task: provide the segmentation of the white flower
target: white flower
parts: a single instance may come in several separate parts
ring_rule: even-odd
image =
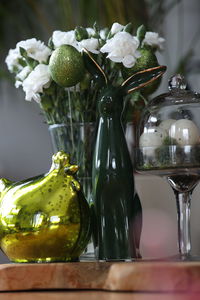
[[[74,48],[78,48],[78,43],[77,43],[74,30],[69,31],[65,32],[64,31],[60,31],[56,30],[58,31],[54,31],[52,36],[52,40],[55,47],[56,48],[64,44],[70,45],[76,47]]]
[[[111,34],[113,35],[123,30],[125,26],[122,25],[116,22],[115,24],[114,22],[111,28]]]
[[[17,50],[20,47],[26,50],[28,56],[36,60],[40,63],[48,62],[47,61],[48,57],[50,56],[51,52],[50,48],[44,45],[44,43],[34,38],[30,39],[28,39],[17,43]]]
[[[22,86],[22,81],[18,80],[16,80],[15,85],[16,88],[20,88],[18,87]]]
[[[159,37],[158,33],[154,32],[146,32],[145,37],[143,41],[143,44],[147,44],[147,45],[159,48],[161,51],[163,48],[163,44],[165,41],[165,39],[161,37]]]
[[[41,98],[39,93],[42,93],[44,88],[48,88],[49,87],[51,82],[51,78],[48,66],[43,64],[40,64],[35,67],[35,68],[28,76],[23,82],[22,87],[23,85],[23,89],[26,94],[26,95],[25,99],[29,101],[34,100],[37,102],[40,102]]]
[[[87,28],[86,29],[89,36],[90,37],[94,35],[95,34],[95,30],[92,28],[89,27]]]
[[[137,58],[141,56],[139,51],[137,50],[139,46],[139,41],[137,38],[126,32],[117,32],[114,37],[108,40],[107,40],[106,44],[99,50],[103,53],[108,53],[108,58],[115,62],[121,63],[127,68],[131,68],[135,63]]]
[[[14,68],[15,69],[19,71],[23,68],[19,63],[19,60],[21,56],[17,48],[13,49],[10,49],[6,58],[5,61],[7,65],[8,69],[10,72],[14,72]]]
[[[128,68],[132,68],[130,67],[134,66],[135,62],[136,62],[136,58],[135,57],[131,55],[126,55],[128,56],[125,56],[122,62],[125,67]]]
[[[103,29],[101,30],[100,31],[100,38],[104,40],[106,39],[107,31],[107,29]]]
[[[94,38],[89,38],[91,39],[85,39],[79,42],[79,51],[80,51],[84,48],[85,48],[89,51],[93,53],[98,54],[99,52],[98,48],[99,44],[98,39]]]
[[[15,87],[17,88],[22,85],[22,83],[24,80],[28,75],[31,71],[31,68],[28,66],[24,67],[21,71],[21,72],[18,73],[16,77]]]

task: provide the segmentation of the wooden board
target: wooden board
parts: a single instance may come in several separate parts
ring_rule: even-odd
[[[170,292],[195,292],[200,291],[200,263],[192,262],[135,262],[117,263],[79,262],[77,263],[57,263],[35,264],[6,264],[0,265],[0,291],[27,290],[62,289],[100,290],[119,291]]]

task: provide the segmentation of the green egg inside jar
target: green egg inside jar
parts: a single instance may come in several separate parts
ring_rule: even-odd
[[[79,183],[74,176],[78,168],[76,165],[71,165],[69,161],[69,155],[63,152],[59,152],[53,156],[51,169],[48,173],[26,180],[18,182],[12,182],[6,179],[0,179],[0,242],[1,248],[11,261],[16,262],[54,262],[77,261],[80,255],[84,250],[90,238],[90,210]]]

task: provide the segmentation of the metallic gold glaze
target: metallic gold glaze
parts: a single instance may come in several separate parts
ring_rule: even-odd
[[[4,179],[0,179],[0,230],[1,248],[12,261],[19,262],[66,261],[77,260],[81,253],[85,248],[90,237],[90,214],[89,207],[82,193],[79,182],[75,179],[74,175],[79,168],[74,165],[70,165],[69,156],[63,152],[59,152],[53,156],[53,162],[50,171],[46,174],[23,181],[14,183],[8,181]]]

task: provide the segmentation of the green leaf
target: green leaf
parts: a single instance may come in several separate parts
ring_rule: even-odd
[[[21,47],[19,47],[20,55],[25,58],[29,57],[28,56],[27,53],[25,49]]]
[[[84,39],[88,39],[89,35],[88,37],[88,33],[87,31],[84,27],[80,26],[77,26],[75,29],[75,34],[76,40],[80,42],[81,41]]]
[[[112,31],[109,31],[107,37],[107,39],[111,39],[113,36],[114,35],[110,32]]]
[[[52,50],[54,50],[54,45],[52,37],[48,40],[48,47]]]
[[[28,57],[27,56],[26,61],[28,66],[33,69],[40,63],[38,62],[32,58]]]
[[[133,26],[132,23],[128,23],[124,28],[123,31],[127,32],[131,34],[132,34],[133,30]]]
[[[26,62],[23,58],[19,58],[18,61],[18,62],[22,67],[26,67],[27,66]]]
[[[96,21],[93,25],[93,28],[96,34],[97,33],[99,32],[99,28],[97,24],[97,23]]]
[[[39,62],[32,58],[27,55],[27,51],[23,48],[21,47],[19,48],[21,56],[25,59],[23,60],[24,59],[20,59],[20,64],[25,67],[27,64],[30,68],[34,69],[37,66]]]
[[[100,30],[98,25],[96,21],[93,25],[93,28],[95,32],[93,36],[95,38],[100,39]]]
[[[137,32],[137,37],[140,42],[140,46],[144,38],[146,33],[146,29],[144,25],[142,25],[138,27]]]

